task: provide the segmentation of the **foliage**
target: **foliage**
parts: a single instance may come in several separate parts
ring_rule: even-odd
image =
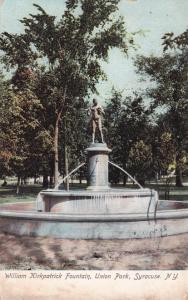
[[[186,31],[179,35],[175,37],[173,32],[167,33],[162,37],[163,41],[164,49],[164,51],[168,50],[170,47],[170,49],[177,48],[183,50],[181,49],[187,48],[188,44],[188,28]]]
[[[155,173],[155,175],[166,175],[169,169],[169,166],[175,165],[175,147],[170,129],[166,128],[165,124],[163,120],[164,118],[158,120],[158,124],[153,128],[152,146],[152,150],[153,160],[152,167]]]
[[[136,173],[133,165],[133,161],[130,157],[131,153],[133,153],[133,148],[138,146],[141,140],[146,145],[150,143],[150,134],[151,128],[150,113],[149,109],[145,106],[142,98],[136,94],[131,97],[124,97],[118,92],[114,90],[112,93],[112,98],[108,101],[105,112],[106,116],[107,140],[108,144],[111,146],[113,151],[111,155],[111,159],[116,163],[120,165],[125,169],[129,171],[132,175],[139,176],[142,170],[138,169]],[[111,178],[114,182],[116,180],[118,181],[122,178],[120,172],[114,169],[111,174]],[[138,151],[142,149],[138,147],[137,152],[134,152],[136,156],[135,161],[143,154]],[[143,164],[145,171],[146,177],[148,174],[148,168],[144,164],[148,162],[144,161]],[[123,178],[124,184],[126,181],[126,177]]]
[[[181,40],[182,50],[174,52],[166,53],[160,57],[156,57],[152,56],[148,57],[141,56],[137,58],[135,65],[136,64],[138,72],[144,77],[148,78],[155,83],[155,86],[148,89],[146,93],[153,101],[154,107],[164,107],[166,108],[164,121],[171,132],[173,144],[175,148],[174,150],[176,162],[176,185],[182,185],[181,176],[182,164],[183,158],[187,149],[188,137],[188,124],[187,120],[188,106],[187,95],[188,97],[187,82],[187,50],[185,46],[184,35],[172,39],[172,36],[166,35],[165,42],[168,46],[177,42],[179,48]],[[167,37],[169,37],[169,41],[167,41]],[[165,46],[164,50],[168,50]]]
[[[148,177],[148,174],[151,174],[152,153],[152,149],[151,145],[149,145],[145,144],[143,140],[139,140],[131,147],[129,155],[129,159],[128,163],[129,165],[129,169],[134,176],[136,176],[137,180],[142,184],[144,185],[145,181]]]
[[[46,174],[46,169],[50,168],[50,173],[54,172],[55,184],[57,183],[59,159],[59,154],[62,147],[59,143],[59,131],[61,125],[61,136],[64,140],[64,147],[76,144],[73,157],[83,150],[80,142],[75,143],[76,135],[73,142],[68,139],[73,126],[70,116],[75,118],[77,125],[82,127],[78,120],[82,114],[77,111],[85,107],[84,99],[91,92],[96,92],[96,85],[100,79],[106,78],[101,66],[101,61],[108,59],[109,50],[115,47],[120,49],[127,54],[129,46],[134,47],[133,36],[127,34],[123,18],[117,15],[119,0],[97,0],[93,1],[83,0],[66,0],[66,8],[61,18],[58,22],[55,17],[47,14],[41,6],[34,4],[37,10],[37,14],[31,14],[20,21],[24,27],[24,33],[18,34],[2,33],[0,37],[0,49],[3,54],[1,60],[7,70],[13,70],[14,74],[11,80],[13,91],[13,98],[18,112],[16,116],[18,137],[16,154],[17,159],[13,161],[14,168],[19,170],[18,164],[22,171],[33,167],[40,172],[41,167]],[[37,157],[41,157],[45,164],[37,163]],[[35,143],[35,154],[31,145],[31,141]],[[54,156],[54,163],[52,167],[52,151]]]

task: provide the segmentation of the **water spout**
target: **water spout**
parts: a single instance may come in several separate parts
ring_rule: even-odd
[[[63,180],[54,187],[55,190],[58,189],[59,185],[62,183],[74,173],[84,165],[86,164],[84,163],[81,164],[74,169],[62,179]]]
[[[136,183],[139,187],[141,190],[143,188],[129,173],[122,168],[116,164],[110,161],[109,160],[109,164],[110,164],[121,170],[121,171],[127,175],[128,175],[128,177]]]

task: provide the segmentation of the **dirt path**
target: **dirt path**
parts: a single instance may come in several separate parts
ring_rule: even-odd
[[[24,236],[20,237],[11,235],[0,234],[0,269],[23,269],[27,270],[38,269],[66,269],[74,270],[78,269],[87,270],[93,269],[104,270],[127,269],[131,270],[144,269],[148,270],[153,269],[184,269],[188,269],[188,234],[153,239],[131,240],[64,240],[51,238],[29,237]]]

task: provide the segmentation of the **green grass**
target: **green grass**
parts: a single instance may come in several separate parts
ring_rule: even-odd
[[[165,191],[169,190],[169,200],[184,201],[188,200],[188,186],[178,187],[174,186],[176,185],[171,185],[168,187],[164,184],[149,184],[145,186],[153,189],[157,191],[158,191],[159,195],[159,199],[165,199]]]
[[[29,201],[35,201],[38,193],[42,190],[42,186],[36,185],[27,185],[21,186],[20,191],[20,192],[17,196],[16,191],[16,186],[14,185],[9,185],[5,187],[0,187],[0,203],[5,203]]]

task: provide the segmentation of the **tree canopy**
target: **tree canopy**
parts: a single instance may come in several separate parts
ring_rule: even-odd
[[[74,113],[79,98],[80,100],[80,109],[85,107],[84,100],[92,92],[96,92],[96,84],[102,79],[106,78],[101,66],[101,61],[108,59],[109,50],[116,47],[127,54],[129,47],[134,47],[133,36],[127,33],[124,21],[122,17],[117,15],[119,0],[99,0],[95,1],[81,0],[66,0],[66,8],[60,20],[56,20],[55,16],[49,15],[41,6],[34,4],[37,10],[37,14],[31,14],[21,20],[24,27],[23,33],[19,34],[2,33],[0,37],[0,49],[3,53],[1,61],[7,70],[13,70],[14,74],[11,80],[15,93],[25,93],[28,91],[36,97],[36,101],[39,101],[41,108],[40,112],[32,116],[39,131],[38,138],[42,136],[53,140],[53,149],[50,150],[54,152],[54,165],[53,170],[56,185],[57,183],[59,171],[59,130],[62,122],[67,118],[69,114]],[[49,150],[49,144],[45,138],[46,151],[50,151]],[[70,130],[62,126],[65,131]],[[64,137],[68,134],[64,132]]]
[[[176,184],[181,187],[182,181],[181,175],[183,166],[182,161],[187,161],[188,126],[187,122],[188,106],[188,93],[187,85],[188,81],[187,72],[187,31],[180,36],[173,38],[173,34],[166,34],[163,38],[164,42],[163,43],[165,52],[163,56],[157,57],[152,56],[148,57],[141,56],[137,58],[135,63],[139,74],[143,77],[148,78],[156,84],[152,87],[147,89],[146,94],[151,100],[152,98],[154,107],[162,107],[166,109],[166,115],[163,121],[170,132],[172,136],[173,144],[175,148],[176,174]],[[166,53],[167,50],[172,48],[178,48],[178,50],[170,51]]]

